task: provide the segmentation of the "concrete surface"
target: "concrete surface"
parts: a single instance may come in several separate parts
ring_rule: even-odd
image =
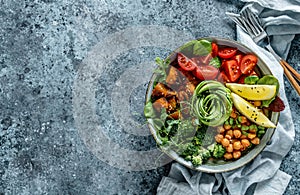
[[[81,131],[79,123],[74,115],[76,105],[74,87],[80,71],[84,70],[87,61],[97,48],[114,53],[114,48],[121,50],[120,45],[114,45],[106,50],[100,46],[110,37],[121,31],[142,26],[144,32],[154,32],[152,26],[168,27],[191,37],[217,36],[235,39],[235,27],[225,16],[225,11],[236,12],[244,5],[236,0],[181,1],[175,0],[125,0],[119,1],[113,0],[2,0],[0,8],[0,167],[0,194],[154,194],[161,177],[167,174],[170,164],[165,163],[150,170],[140,170],[126,169],[124,156],[119,155],[114,148],[100,160],[102,145],[91,147],[92,139],[85,139],[85,131]],[[156,45],[160,42],[166,43],[166,39],[143,45],[143,41],[148,41],[147,36],[139,37],[139,47],[135,47],[109,59],[103,56],[103,61],[108,62],[101,70],[101,75],[94,84],[95,90],[95,103],[97,119],[107,138],[128,151],[143,151],[155,149],[155,143],[150,135],[145,136],[129,134],[130,129],[144,129],[133,125],[143,125],[142,108],[147,82],[132,88],[128,101],[131,126],[124,126],[126,120],[120,122],[112,110],[113,102],[113,92],[121,82],[121,75],[130,69],[134,74],[135,68],[145,62],[152,62],[156,56],[165,57],[169,51],[176,48],[184,39],[176,40],[170,35],[173,45],[165,48]],[[296,137],[293,147],[284,160],[280,169],[293,176],[285,194],[298,194],[300,183],[299,133],[300,129],[300,99],[286,80],[286,91],[293,114],[296,132]],[[298,35],[293,42],[287,61],[300,72],[300,36]],[[121,169],[122,159],[125,166]],[[169,33],[160,35],[167,37]],[[145,78],[150,76],[148,71]]]

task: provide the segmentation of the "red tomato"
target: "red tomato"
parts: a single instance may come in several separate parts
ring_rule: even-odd
[[[240,67],[238,65],[236,60],[226,60],[228,61],[224,61],[223,67],[224,67],[226,74],[231,82],[233,82],[237,81],[237,80],[241,75]]]
[[[212,57],[216,57],[218,54],[218,45],[217,44],[213,42],[211,45],[212,45],[212,52],[211,53]]]
[[[258,76],[258,75],[253,69],[249,74],[249,75],[253,75]]]
[[[242,84],[246,83],[244,82],[245,78],[249,75],[244,75],[240,76],[240,78],[238,79],[238,83]]]
[[[245,55],[242,59],[240,67],[241,65],[241,72],[244,74],[248,74],[253,70],[257,63],[257,57],[251,54],[247,54],[249,55]]]
[[[196,65],[200,66],[204,65],[208,65],[211,59],[212,59],[212,55],[210,54],[206,55],[208,56],[203,56],[195,57],[191,58],[192,61],[196,63]]]
[[[219,71],[218,70],[218,69],[212,66],[199,66],[193,71],[195,72],[193,72],[196,77],[201,80],[210,80],[215,79]]]
[[[219,75],[218,76],[217,80],[221,82],[226,82],[224,83],[230,82],[230,81],[226,74],[224,73],[226,72],[221,71]]]
[[[191,71],[195,69],[197,65],[191,60],[183,54],[182,53],[178,53],[177,56],[178,63],[181,68],[186,71]]]
[[[218,55],[220,57],[226,59],[233,57],[237,52],[237,48],[226,47],[224,48],[219,48]]]
[[[240,67],[241,62],[243,57],[242,54],[238,54],[234,56],[233,55],[232,59],[235,59]]]
[[[259,75],[253,70],[248,74],[241,75],[238,81],[238,83],[243,84],[244,84],[244,81],[246,77],[254,75],[257,76]]]

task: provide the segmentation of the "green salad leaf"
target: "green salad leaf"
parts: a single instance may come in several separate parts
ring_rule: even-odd
[[[189,57],[191,57],[193,55],[194,45],[199,41],[197,40],[193,40],[188,42],[187,43],[180,47],[179,51],[185,55]]]
[[[201,56],[205,56],[209,54],[212,50],[211,42],[203,39],[199,40],[194,44],[193,50],[193,54],[196,55]]]
[[[276,93],[272,99],[268,100],[263,100],[262,102],[262,106],[267,107],[268,107],[273,100],[274,100],[278,93],[279,89],[279,83],[276,77],[275,77],[271,75],[266,75],[264,76],[257,81],[257,84],[270,85],[275,85],[276,87]]]
[[[244,83],[247,84],[253,85],[256,84],[256,83],[259,79],[259,77],[255,75],[250,75],[252,76],[248,76],[244,79]]]
[[[158,66],[159,67],[154,70],[155,73],[159,74],[160,77],[157,80],[157,82],[165,82],[167,74],[166,71],[169,66],[170,63],[170,59],[168,58],[165,60],[160,59],[162,58],[156,57],[155,61]]]
[[[210,66],[215,66],[213,67],[220,68],[221,66],[221,62],[219,58],[217,57],[215,57],[211,59],[209,63]]]
[[[212,50],[211,42],[207,40],[203,39],[199,40],[194,40],[190,41],[182,46],[180,47],[179,51],[185,55],[189,57],[196,55],[199,56],[205,56],[209,54]]]

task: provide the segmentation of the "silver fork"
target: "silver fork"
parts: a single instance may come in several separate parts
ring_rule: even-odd
[[[296,80],[295,81],[294,76],[299,82],[300,80],[300,74],[294,69],[283,59],[278,55],[277,55],[270,44],[270,39],[268,35],[264,29],[262,27],[260,20],[257,15],[254,14],[249,8],[245,8],[241,13],[242,14],[237,14],[226,12],[227,15],[243,30],[248,34],[250,35],[254,42],[260,46],[265,48],[279,61],[283,68],[285,75],[297,92],[300,97],[300,87]]]

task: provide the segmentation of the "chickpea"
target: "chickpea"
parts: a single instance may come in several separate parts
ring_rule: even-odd
[[[221,143],[222,139],[223,141],[224,136],[220,134],[217,134],[215,137],[216,142]]]
[[[225,130],[229,130],[231,127],[231,125],[227,124],[228,125],[224,124],[223,126]]]
[[[222,146],[227,147],[230,143],[228,139],[226,138],[224,138],[221,142]]]
[[[247,136],[243,134],[242,134],[240,138],[241,139],[247,139]]]
[[[233,143],[233,146],[234,150],[240,150],[242,146],[240,141],[237,141]]]
[[[241,147],[240,152],[241,150],[241,152],[245,150],[246,149],[242,144]]]
[[[254,133],[249,133],[248,136],[249,139],[254,139],[256,136],[256,134]]]
[[[233,151],[233,144],[229,144],[226,149],[227,152],[232,153]]]
[[[258,101],[254,101],[253,104],[256,108],[257,107],[261,106],[262,102],[257,100]]]
[[[240,116],[241,118],[241,123],[244,124],[248,122],[248,119],[244,116]]]
[[[228,136],[233,137],[233,130],[228,130],[226,133],[226,135],[230,135]]]
[[[225,132],[225,130],[223,126],[219,126],[217,129],[217,130],[220,134]]]
[[[236,129],[236,130],[233,131],[233,134],[235,138],[240,138],[242,135],[241,131]]]
[[[236,110],[232,110],[230,117],[236,119],[237,115],[235,111]]]
[[[228,160],[232,159],[233,157],[232,153],[228,153],[228,152],[224,154],[224,158]]]
[[[229,140],[233,139],[232,138],[231,136],[226,134],[225,137],[226,138]]]
[[[241,157],[241,152],[239,151],[234,151],[233,154],[233,158],[237,159]]]
[[[257,137],[255,137],[255,138],[251,140],[251,143],[255,145],[258,145],[260,143],[260,139]]]
[[[241,141],[241,145],[242,144],[244,148],[247,148],[251,145],[248,139],[242,139]]]

